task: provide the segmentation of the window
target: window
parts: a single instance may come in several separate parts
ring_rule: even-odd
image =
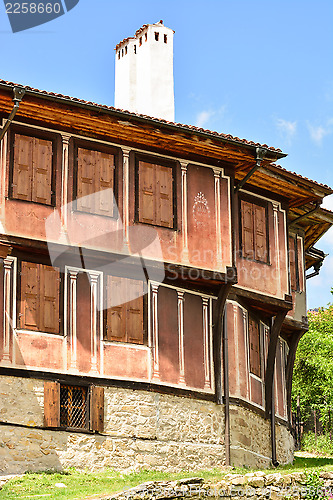
[[[164,34],[164,43],[167,43],[167,36],[168,35]]]
[[[104,426],[104,387],[94,386],[89,387],[66,385],[51,381],[46,381],[44,384],[44,424],[46,427],[67,428],[73,428],[91,430],[99,432],[103,432]]]
[[[12,180],[10,192],[12,198],[49,205],[51,205],[53,192],[52,188],[53,166],[53,141],[19,134],[15,134],[14,138],[13,153],[13,157]]]
[[[159,41],[159,33],[157,32],[154,33],[155,37],[155,41]]]
[[[20,328],[24,329],[58,334],[60,330],[59,304],[60,300],[59,294],[60,276],[60,270],[51,266],[36,263],[21,261],[20,286],[19,323]]]
[[[250,368],[250,372],[260,378],[261,378],[261,353],[260,330],[260,323],[249,315],[248,325],[249,333],[249,352]]]
[[[138,218],[139,222],[151,224],[170,228],[174,228],[174,213],[173,200],[174,196],[173,189],[173,171],[172,167],[155,164],[142,161],[139,161],[138,176]]]
[[[265,206],[259,205],[245,200],[241,200],[241,247],[242,257],[261,262],[268,263],[267,227],[267,210]]]
[[[297,244],[297,237],[293,236],[289,236],[289,252],[290,274],[290,280],[291,290],[293,291],[297,291],[299,287],[298,286],[299,277],[298,274],[298,265]]]
[[[104,340],[143,344],[144,338],[143,303],[144,287],[144,283],[139,280],[111,276],[107,276],[107,285],[106,296],[107,300],[106,319],[106,331]],[[113,301],[116,297],[117,304],[113,306]]]
[[[104,152],[77,147],[77,184],[76,188],[77,210],[83,212],[108,216],[114,216],[114,197],[113,192],[114,188],[115,166],[115,155]]]

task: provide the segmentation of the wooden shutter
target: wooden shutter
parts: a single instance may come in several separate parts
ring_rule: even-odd
[[[155,165],[148,163],[140,161],[139,164],[139,221],[145,223],[156,224],[156,211],[155,207],[156,201],[156,184]]]
[[[156,217],[156,224],[167,227],[173,227],[173,175],[172,168],[158,165],[156,165],[156,185],[157,190],[156,209],[157,212]]]
[[[266,220],[266,211],[265,207],[253,204],[254,224],[254,259],[263,262],[268,262],[267,247]]]
[[[40,307],[39,284],[39,273],[38,264],[26,262],[21,262],[21,293],[20,316],[20,328],[31,330],[39,330]]]
[[[45,332],[48,333],[59,333],[59,294],[60,272],[58,268],[23,261],[21,264],[21,293],[20,316],[20,328]]]
[[[91,386],[91,404],[90,408],[91,416],[91,430],[99,432],[103,432],[104,428],[104,388],[97,386]]]
[[[78,161],[77,184],[77,210],[87,212],[94,212],[94,197],[89,195],[91,195],[95,192],[94,183],[94,173],[95,159],[95,152],[93,151],[81,148],[78,148]]]
[[[33,161],[33,170],[32,193],[32,201],[50,205],[52,196],[52,141],[36,138],[34,138]]]
[[[107,276],[107,296],[108,304],[112,304],[112,297],[116,297],[119,305],[112,307],[108,307],[107,312],[107,317],[106,340],[110,340],[124,342],[126,341],[126,299],[125,297],[126,293],[124,285],[121,277]]]
[[[289,236],[289,252],[290,274],[290,279],[291,289],[292,291],[296,291],[297,289],[296,262],[296,252],[295,237],[293,236]]]
[[[32,188],[33,166],[33,154],[34,138],[32,137],[17,134],[15,135],[14,150],[13,181],[12,186],[12,192],[13,198],[29,201],[32,199]]]
[[[126,307],[126,325],[127,341],[132,343],[143,344],[143,282],[137,280],[127,279],[127,288],[130,295],[127,296],[133,296],[133,292],[137,298],[131,301],[127,302]]]
[[[95,188],[96,193],[98,190],[100,195],[96,196],[95,209],[95,213],[109,216],[113,216],[114,202],[113,187],[114,189],[114,156],[112,155],[100,152],[96,152],[96,170],[99,171],[99,179],[96,178],[97,184]]]
[[[254,259],[254,233],[253,235],[254,228],[253,205],[254,204],[241,200],[241,212],[242,234],[242,256],[244,257]]]
[[[58,382],[44,381],[44,425],[47,427],[60,427],[60,385]]]
[[[116,297],[119,305],[112,307],[108,307],[107,312],[107,317],[106,340],[143,344],[144,329],[143,324],[143,282],[139,280],[108,276],[107,283],[107,291],[108,303],[111,303],[112,297]],[[127,300],[134,295],[137,297],[132,300]]]
[[[40,282],[41,294],[40,292],[41,307],[40,330],[49,333],[59,333],[59,288],[60,276],[59,269],[49,266],[41,265],[40,270]]]
[[[261,367],[260,344],[260,327],[258,322],[251,318],[249,318],[249,337],[250,351],[249,355],[250,361],[250,372],[254,374],[259,377],[261,377]]]

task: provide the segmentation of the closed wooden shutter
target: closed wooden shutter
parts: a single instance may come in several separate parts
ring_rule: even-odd
[[[26,262],[22,262],[21,269],[21,295],[20,318],[20,328],[31,330],[39,330],[40,314],[40,298],[39,293],[40,289],[38,264]]]
[[[156,224],[166,227],[173,227],[173,182],[172,169],[169,167],[167,167],[156,165],[157,198],[156,202],[157,204],[157,209]]]
[[[32,194],[32,201],[45,204],[51,204],[52,190],[52,141],[35,138],[34,141],[34,147],[33,162],[34,166],[33,171]]]
[[[82,148],[78,148],[78,162],[77,185],[77,210],[95,214],[110,216],[114,216],[114,197],[113,193],[114,185],[114,172],[115,168],[114,161],[114,155]],[[96,196],[92,196],[95,192]]]
[[[33,160],[34,137],[32,137],[16,134],[14,144],[14,157],[13,174],[12,193],[13,197],[22,200],[31,201],[32,195]]]
[[[21,264],[21,286],[20,321],[20,328],[30,330],[40,331],[48,333],[59,333],[59,295],[60,273],[59,269],[48,266],[23,261]]]
[[[156,186],[156,178],[155,165],[148,163],[140,161],[139,164],[139,221],[145,223],[156,224],[156,197],[157,193]]]
[[[266,223],[266,211],[265,207],[253,204],[254,224],[254,259],[263,262],[267,262],[268,258],[267,251],[267,246]]]
[[[60,427],[60,385],[58,382],[44,381],[44,425],[47,427]]]
[[[119,277],[107,276],[107,298],[108,304],[112,304],[112,299],[115,297],[119,305],[107,308],[107,317],[106,340],[126,342],[126,299],[125,297],[126,293],[125,288],[123,285],[122,278]]]
[[[99,432],[103,432],[104,428],[104,388],[97,386],[91,386],[91,408],[90,406],[91,413],[91,430]]]
[[[93,151],[81,148],[78,148],[78,161],[77,184],[77,210],[88,212],[94,212],[94,203],[93,196],[91,196],[94,192],[94,174],[95,156],[95,152]]]
[[[133,343],[143,344],[143,282],[137,280],[127,279],[127,288],[129,292],[129,296],[133,296],[133,294],[138,297],[131,301],[126,304],[126,325],[127,341]]]
[[[297,278],[296,271],[297,273],[296,264],[296,252],[295,237],[293,236],[289,236],[289,252],[290,274],[291,291],[296,291],[297,289]]]
[[[41,316],[40,327],[41,331],[49,333],[59,333],[59,285],[60,279],[59,270],[50,266],[41,265],[40,270],[40,281],[41,293],[40,297],[41,303]]]
[[[250,361],[250,372],[254,374],[259,377],[261,377],[261,367],[260,344],[260,330],[259,323],[252,318],[249,318],[249,337],[250,351],[249,355]]]
[[[106,340],[132,343],[143,344],[143,282],[139,280],[108,276],[107,283],[107,290],[108,304],[112,303],[112,297],[116,297],[117,301],[119,305],[112,307],[108,307],[107,312],[107,317]],[[132,300],[129,300],[133,295],[138,297]]]
[[[96,164],[98,168],[99,172],[99,178],[96,177],[97,184],[94,190],[99,191],[99,195],[96,199],[95,208],[95,213],[98,213],[102,215],[113,216],[114,206],[114,197],[113,193],[114,185],[114,156],[112,155],[100,152],[96,152]]]
[[[242,232],[242,256],[247,258],[254,259],[254,223],[253,208],[253,204],[242,200],[241,203]]]

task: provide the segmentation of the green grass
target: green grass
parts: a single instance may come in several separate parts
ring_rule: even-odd
[[[110,470],[92,473],[88,471],[84,472],[70,469],[63,473],[44,472],[40,473],[28,473],[21,477],[9,481],[0,492],[0,500],[30,499],[61,500],[82,500],[92,496],[108,494],[130,488],[147,481],[158,480],[171,480],[197,476],[213,482],[223,479],[226,473],[242,473],[250,472],[250,469],[237,468],[231,471],[218,469],[204,470],[197,470],[172,474],[163,472],[145,470],[128,474],[124,474]],[[286,466],[280,466],[276,469],[270,469],[266,472],[282,472],[280,473],[328,470],[333,470],[333,458],[318,457],[314,458],[306,458],[296,457],[293,464]],[[59,488],[55,486],[56,482],[65,484],[67,488]]]
[[[331,441],[328,434],[315,437],[315,435],[312,431],[304,435],[302,439],[302,449],[309,452],[321,454],[328,456],[333,456],[333,441]]]

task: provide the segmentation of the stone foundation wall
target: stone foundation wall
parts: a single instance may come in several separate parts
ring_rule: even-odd
[[[11,474],[52,469],[61,470],[67,467],[87,468],[91,470],[107,467],[123,470],[132,467],[174,470],[199,468],[222,467],[225,463],[224,432],[224,407],[210,402],[137,390],[106,388],[104,402],[105,413],[103,434],[52,430],[35,427],[43,427],[44,409],[44,384],[42,380],[5,376],[0,376],[0,474]],[[231,406],[231,457],[233,465],[259,466],[270,462],[270,448],[269,423],[255,413],[238,406]],[[292,459],[292,442],[288,432],[283,426],[277,426],[278,459],[282,464]]]
[[[271,462],[271,438],[270,421],[264,419],[258,414],[242,406],[230,405],[230,420],[231,464],[235,466],[257,468],[266,468],[270,466]],[[284,464],[292,462],[294,449],[294,443],[292,435],[286,427],[278,423],[276,425],[276,437],[277,459],[279,463]]]

